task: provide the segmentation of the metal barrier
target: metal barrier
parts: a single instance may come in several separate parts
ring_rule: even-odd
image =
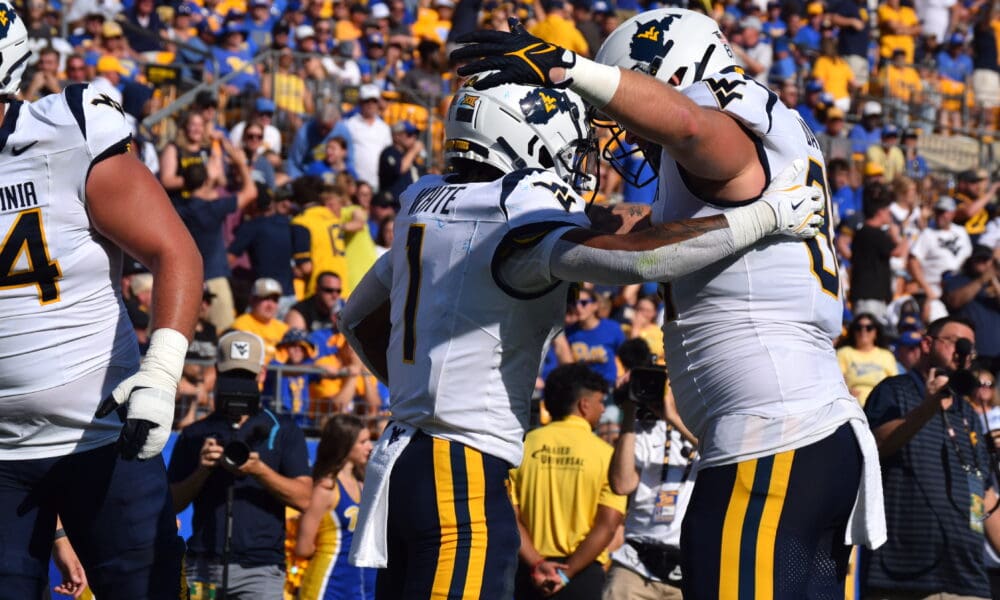
[[[388,417],[382,410],[372,415],[367,404],[358,402],[356,397],[347,411],[337,411],[332,403],[325,412],[316,410],[316,399],[309,394],[308,387],[305,391],[309,407],[306,413],[297,413],[286,410],[281,397],[284,379],[288,376],[301,375],[314,375],[324,378],[345,378],[351,375],[346,367],[334,373],[320,367],[307,365],[270,364],[265,366],[266,371],[274,374],[274,395],[261,395],[261,404],[277,414],[288,414],[298,418],[299,425],[308,431],[319,431],[325,419],[341,412],[347,412],[358,415],[370,421],[385,421]],[[209,359],[187,358],[184,365],[214,366],[216,361]],[[197,418],[201,418],[209,414],[207,410],[197,412]],[[214,401],[212,389],[207,391],[210,402]],[[180,413],[186,412],[187,408],[181,407]],[[372,376],[367,372],[363,372],[363,376]]]

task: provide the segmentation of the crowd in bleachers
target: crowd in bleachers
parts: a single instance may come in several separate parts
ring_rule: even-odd
[[[295,414],[301,425],[316,430],[331,413],[354,412],[384,423],[388,392],[366,372],[336,329],[336,311],[375,259],[391,245],[398,194],[423,173],[442,170],[443,114],[456,80],[447,59],[450,38],[477,27],[507,28],[507,16],[518,16],[534,34],[590,57],[624,17],[648,6],[635,0],[518,1],[468,0],[394,0],[349,3],[344,0],[75,0],[28,0],[22,8],[34,53],[22,94],[32,101],[81,81],[100,88],[135,124],[135,149],[168,191],[204,256],[205,280],[202,316],[181,385],[176,425],[185,426],[210,410],[216,336],[231,327],[253,331],[268,343],[269,374],[264,393],[273,408]],[[1000,358],[1000,222],[997,194],[999,182],[988,152],[974,165],[922,154],[928,137],[969,137],[990,148],[1000,119],[999,15],[995,1],[812,0],[735,1],[710,5],[744,70],[800,114],[827,158],[832,227],[848,304],[838,354],[852,393],[862,402],[879,379],[911,367],[906,358],[927,323],[948,313],[969,317],[976,325],[980,367],[995,374]],[[542,375],[561,362],[595,363],[611,388],[620,374],[614,351],[627,338],[644,338],[655,353],[663,344],[659,327],[669,310],[655,285],[608,289],[586,285],[567,307],[567,335],[555,343]],[[125,272],[122,290],[141,343],[149,324],[151,277],[138,266]],[[652,201],[656,184],[636,187],[605,166],[598,201]],[[617,413],[608,409],[601,428],[613,440]]]

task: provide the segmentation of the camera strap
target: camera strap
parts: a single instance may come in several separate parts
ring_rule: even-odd
[[[955,429],[952,425],[946,410],[940,410],[943,419],[945,431],[958,458],[963,470],[967,473],[974,473],[976,477],[983,479],[983,474],[978,459],[976,451],[977,440],[969,425],[968,419],[963,414],[962,421],[963,429],[970,442],[972,453],[972,460],[971,464],[965,461],[961,448],[957,440],[957,435]],[[960,403],[961,399],[952,399],[955,404]]]

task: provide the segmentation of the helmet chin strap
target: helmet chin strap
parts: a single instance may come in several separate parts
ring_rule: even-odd
[[[497,137],[497,143],[500,147],[511,159],[515,170],[519,170],[527,168],[527,162],[520,156],[517,153],[507,140],[502,136]]]

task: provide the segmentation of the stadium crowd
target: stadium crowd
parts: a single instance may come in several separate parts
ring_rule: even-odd
[[[343,0],[27,1],[21,9],[34,53],[21,93],[30,101],[59,92],[69,84],[88,81],[124,112],[135,128],[133,149],[162,183],[202,254],[205,277],[200,317],[180,386],[175,422],[178,431],[212,412],[217,339],[230,328],[255,333],[266,343],[264,399],[275,412],[290,414],[307,433],[318,434],[333,414],[361,415],[375,439],[388,419],[388,389],[366,371],[337,328],[337,311],[376,259],[392,245],[398,194],[424,173],[442,171],[443,114],[458,82],[447,59],[450,39],[477,28],[507,29],[507,16],[519,17],[533,34],[589,57],[624,18],[659,4],[598,0],[499,3],[494,0],[395,0],[352,4]],[[1000,178],[995,163],[952,165],[922,155],[922,140],[933,135],[972,137],[991,145],[1000,121],[1000,5],[990,1],[914,2],[740,0],[709,5],[745,71],[801,116],[825,155],[840,275],[847,302],[837,354],[849,389],[863,406],[882,380],[914,369],[929,324],[947,316],[962,317],[974,326],[978,399],[990,428],[1000,422],[1000,400],[994,383],[1000,366]],[[582,361],[600,372],[610,393],[628,370],[618,353],[629,340],[642,339],[661,364],[662,324],[672,311],[657,284],[609,287],[583,283],[566,305],[566,331],[554,341],[538,378],[536,398],[543,398],[545,378],[560,365]],[[135,332],[146,343],[155,281],[136,263],[123,274],[122,289]],[[656,185],[636,186],[604,167],[597,202],[652,202]],[[617,441],[622,415],[609,398],[604,414],[584,415],[610,445]],[[352,490],[325,470],[319,495],[329,507]],[[286,595],[295,595],[306,567],[302,559],[289,558]],[[351,455],[349,484],[358,486],[366,457]],[[295,541],[296,526],[289,527],[289,557],[313,542]],[[623,153],[605,129],[597,129],[610,154]],[[352,420],[347,446],[367,437]],[[551,420],[541,402],[537,425]],[[310,533],[321,517],[311,514]]]

